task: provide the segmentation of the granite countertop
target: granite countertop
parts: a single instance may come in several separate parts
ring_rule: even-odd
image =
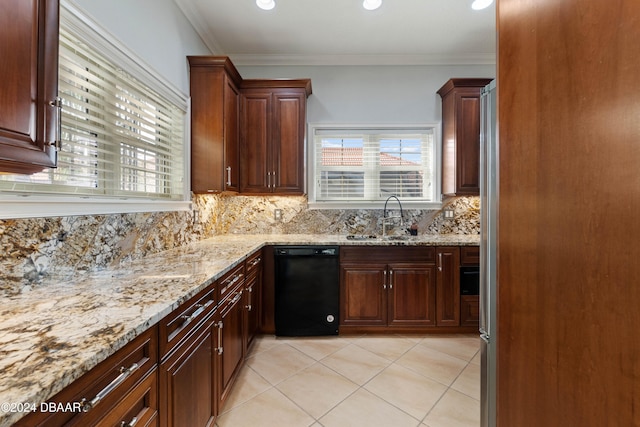
[[[46,283],[28,292],[2,298],[0,321],[0,427],[8,426],[22,417],[24,413],[14,412],[5,405],[29,403],[38,406],[122,347],[132,339],[156,323],[174,309],[238,264],[256,250],[266,245],[283,244],[371,245],[455,245],[466,246],[479,244],[479,235],[423,235],[400,241],[387,241],[380,238],[368,240],[348,240],[346,236],[326,235],[288,235],[228,235],[211,238],[186,246],[170,250],[107,270],[47,279]]]

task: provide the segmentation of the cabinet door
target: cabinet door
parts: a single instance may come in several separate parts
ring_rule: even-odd
[[[58,137],[58,124],[60,111],[55,105],[58,89],[58,32],[59,0],[3,0],[0,6],[0,51],[2,55],[0,70],[0,159],[0,172],[29,173],[40,171],[45,167],[55,167],[57,158],[55,144]]]
[[[435,283],[435,266],[422,264],[390,264],[388,285],[389,289],[389,326],[405,326],[410,325],[431,326],[436,324],[435,310],[436,306]]]
[[[387,300],[386,279],[387,273],[386,264],[342,264],[341,269],[341,325],[360,325],[387,326]]]
[[[480,87],[470,92],[468,91],[456,93],[456,133],[457,149],[456,154],[457,158],[456,181],[456,194],[461,195],[479,195],[479,190],[480,150],[479,146],[480,124]]]
[[[437,297],[437,326],[460,326],[460,254],[459,247],[438,247],[436,260],[437,264],[437,287],[436,291]]]
[[[161,410],[160,425],[164,427],[199,426],[212,426],[216,415],[214,379],[214,336],[212,332],[211,322],[209,321],[199,327],[192,337],[180,346],[161,364],[160,375],[160,388]]]
[[[227,76],[225,76],[224,95],[224,146],[225,168],[224,172],[225,190],[230,191],[239,191],[240,186],[239,181],[240,177],[239,170],[240,163],[239,156],[239,109],[240,105],[239,96],[239,92],[233,81]]]
[[[463,326],[479,326],[479,296],[471,295],[465,295],[461,297],[460,312],[460,324]]]
[[[218,381],[218,407],[221,408],[229,394],[232,385],[244,359],[244,332],[243,327],[244,313],[242,296],[244,292],[242,286],[238,290],[224,306],[220,313],[220,319],[216,322],[218,338],[219,339],[217,352],[218,356],[218,373],[217,377]]]
[[[304,137],[306,118],[306,97],[303,91],[291,92],[286,91],[282,92],[278,91],[274,93],[273,115],[272,154],[271,176],[273,183],[273,192],[283,194],[302,194],[304,190]]]
[[[272,98],[271,92],[246,90],[242,95],[241,117],[241,149],[242,153],[241,164],[240,189],[242,193],[262,193],[271,192],[272,182],[270,163],[271,159],[269,146],[271,129],[270,116]]]
[[[437,91],[442,98],[442,193],[448,195],[479,195],[480,145],[480,90],[489,83],[492,79],[474,78],[456,78],[450,80]]]
[[[224,175],[223,171],[224,153],[224,104],[221,94],[224,83],[224,73],[219,69],[191,64],[190,75],[191,109],[191,188],[194,193],[217,193],[224,189]]]

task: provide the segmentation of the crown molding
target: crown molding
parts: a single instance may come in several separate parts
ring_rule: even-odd
[[[271,55],[257,54],[227,54],[237,66],[323,66],[332,65],[353,66],[376,65],[496,65],[496,54],[476,54],[460,56],[448,55],[305,55],[298,55],[294,54],[286,55],[275,54]]]

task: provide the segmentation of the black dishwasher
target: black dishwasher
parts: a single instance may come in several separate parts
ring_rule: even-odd
[[[275,251],[275,332],[277,336],[308,336],[337,335],[339,322],[339,246],[276,246]]]

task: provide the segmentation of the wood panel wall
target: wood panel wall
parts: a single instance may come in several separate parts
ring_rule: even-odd
[[[498,238],[498,382],[497,415],[499,427],[549,426],[640,426],[640,0],[497,0],[498,53],[498,126],[500,154]]]

